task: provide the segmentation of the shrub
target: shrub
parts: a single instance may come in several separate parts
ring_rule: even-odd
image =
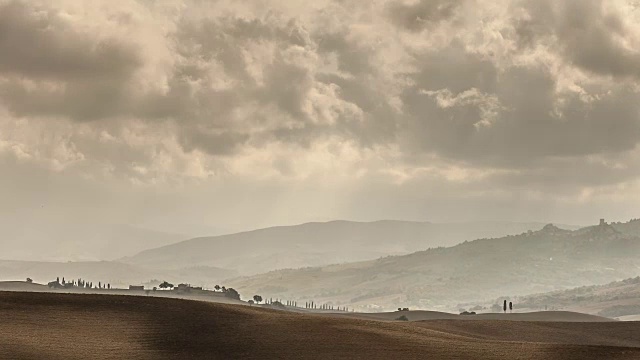
[[[409,319],[404,315],[403,315],[399,317],[394,320],[401,321],[409,321]]]
[[[225,290],[225,295],[226,297],[238,300],[240,300],[240,295],[236,290],[232,288],[229,288]]]

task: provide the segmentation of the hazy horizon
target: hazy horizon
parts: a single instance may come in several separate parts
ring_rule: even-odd
[[[5,230],[4,246],[0,260],[60,262],[75,261],[81,262],[92,261],[118,261],[123,258],[135,255],[142,251],[154,249],[195,239],[223,237],[231,235],[239,235],[284,228],[299,228],[309,225],[321,225],[329,229],[333,224],[348,223],[365,225],[378,223],[425,224],[448,227],[460,226],[460,231],[467,227],[477,225],[486,225],[486,229],[493,229],[486,233],[482,230],[468,231],[466,236],[453,236],[454,241],[449,242],[448,247],[463,241],[472,241],[488,236],[499,237],[509,235],[516,235],[527,230],[538,231],[549,222],[532,221],[520,222],[498,221],[468,221],[440,222],[386,219],[367,221],[337,219],[333,220],[276,225],[264,227],[224,231],[220,229],[201,234],[181,234],[165,232],[128,225],[116,224],[79,224],[72,228],[65,225],[51,224],[35,229],[23,229],[12,233]],[[576,229],[591,226],[596,224],[564,224],[552,223],[566,229]],[[137,242],[132,246],[123,246],[123,240]],[[46,247],[46,242],[55,242],[54,246],[58,251],[52,251],[52,247]],[[379,256],[402,254],[398,253],[380,252]],[[33,245],[41,243],[41,248],[34,252]],[[419,239],[415,241],[428,241],[429,239]],[[422,250],[426,247],[419,247],[414,250]]]
[[[640,358],[640,23],[640,0],[0,0],[0,318],[0,359],[351,358],[355,359],[422,358],[543,359]]]
[[[440,222],[491,221],[537,222],[588,225],[600,220],[623,221],[638,217],[640,198],[640,11],[635,1],[432,0],[359,2],[327,0],[316,2],[274,0],[262,1],[93,1],[89,2],[0,0],[0,209],[0,251],[12,249],[11,239],[27,238],[35,246],[52,243],[47,229],[62,229],[80,241],[84,233],[76,228],[129,226],[188,237],[230,233],[266,227],[335,220],[373,221],[387,219]]]

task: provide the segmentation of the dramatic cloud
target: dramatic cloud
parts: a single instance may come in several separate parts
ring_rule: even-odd
[[[232,228],[337,217],[368,218],[387,217],[453,219],[465,208],[463,216],[472,219],[477,208],[525,208],[515,218],[548,216],[538,209],[556,206],[561,221],[583,222],[604,210],[627,217],[639,199],[623,195],[638,190],[640,178],[640,11],[633,1],[470,0],[354,1],[323,0],[316,2],[274,0],[262,1],[90,1],[0,0],[0,159],[13,182],[36,173],[60,179],[53,191],[70,194],[66,183],[84,182],[89,185],[77,188],[121,196],[101,218],[118,217],[118,208],[134,200],[140,212],[147,198],[158,195],[156,209],[139,222],[163,223],[167,213],[157,210],[176,200],[183,211],[173,217],[184,225],[195,212],[212,214],[199,222],[219,222]],[[506,209],[485,212],[485,218],[504,218],[515,214]],[[561,213],[590,205],[594,209],[569,216]],[[67,198],[70,203],[82,203],[80,193]],[[240,214],[247,214],[246,224],[237,224]],[[306,215],[290,210],[302,207],[310,212]],[[198,192],[219,198],[205,201]],[[69,209],[70,216],[87,206]]]
[[[420,0],[407,3],[401,2],[392,2],[389,4],[390,16],[394,23],[399,26],[412,31],[420,31],[441,21],[450,19],[454,16],[464,0]]]

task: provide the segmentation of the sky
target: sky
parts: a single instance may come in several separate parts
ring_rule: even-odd
[[[640,1],[606,0],[420,0],[416,1],[358,0],[132,1],[0,0],[0,226],[6,231],[54,224],[71,229],[77,224],[123,224],[189,235],[204,235],[285,224],[342,219],[360,220],[399,219],[441,222],[486,220],[533,221],[592,224],[602,217],[617,221],[638,217],[640,193]]]

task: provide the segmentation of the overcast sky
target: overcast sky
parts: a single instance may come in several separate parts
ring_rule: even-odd
[[[590,0],[425,0],[415,1],[356,0],[100,1],[0,0],[0,216],[4,230],[44,224],[104,223],[127,224],[194,235],[308,221],[339,219],[367,220],[396,219],[440,221],[493,220],[549,221],[580,224],[596,223],[599,217],[623,221],[640,215],[640,6],[638,1]]]

